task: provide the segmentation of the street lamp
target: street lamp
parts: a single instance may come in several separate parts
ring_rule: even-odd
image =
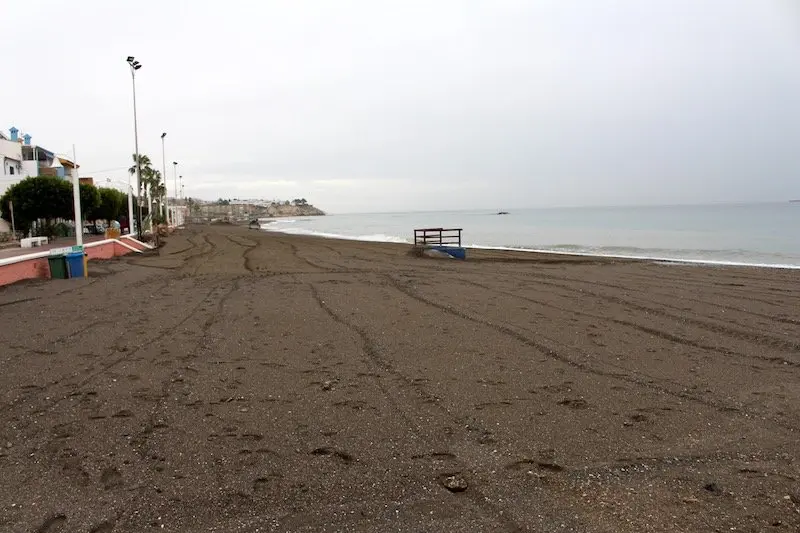
[[[180,199],[182,200],[184,196],[183,194],[183,190],[184,186],[183,183],[183,179],[182,175],[179,176],[180,184],[180,189],[179,187],[180,195]]]
[[[173,160],[172,165],[172,181],[173,189],[176,197],[178,194],[178,162]],[[164,176],[164,181],[166,181],[168,177]],[[176,200],[175,205],[178,205]],[[177,226],[177,224],[174,225]]]
[[[138,197],[136,220],[138,237],[142,238],[141,203],[141,164],[138,143],[138,129],[136,103],[135,80],[135,74],[142,66],[140,62],[135,60],[134,56],[128,56],[126,61],[129,65],[132,78],[133,94],[134,127],[135,137],[135,157],[137,188],[137,199]],[[130,174],[129,176],[129,187],[130,185]]]
[[[174,192],[177,196],[178,187],[177,189],[177,169],[178,163],[174,161],[173,164],[173,168],[174,172],[173,176],[174,186]],[[165,177],[165,182],[166,180],[166,175]]]
[[[162,175],[164,182],[164,187],[166,192],[167,187],[166,184],[167,180],[166,173],[165,145],[165,138],[167,134],[166,132],[161,134],[162,148]],[[169,210],[168,193],[165,192],[165,206],[167,215],[167,225],[169,226],[170,221]]]

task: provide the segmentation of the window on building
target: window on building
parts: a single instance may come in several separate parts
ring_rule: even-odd
[[[15,174],[15,168],[12,166],[9,167],[10,174],[13,175]]]

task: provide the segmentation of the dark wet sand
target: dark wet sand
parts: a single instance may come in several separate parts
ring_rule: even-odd
[[[499,252],[476,252],[468,262],[413,258],[403,246],[314,239],[217,226],[193,228],[171,238],[159,255],[92,264],[90,280],[23,283],[0,290],[0,532],[513,531],[669,532],[800,531],[800,273],[794,271],[666,265]],[[454,494],[442,485],[449,475],[461,476],[469,487]]]

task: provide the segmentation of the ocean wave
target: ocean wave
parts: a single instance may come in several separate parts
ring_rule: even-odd
[[[644,253],[653,254],[663,254],[698,255],[735,256],[739,255],[744,256],[752,255],[753,252],[742,249],[712,249],[690,248],[670,248],[654,247],[646,248],[630,246],[593,246],[570,244],[559,244],[555,245],[537,245],[533,248],[569,252],[581,252],[603,254],[634,254],[636,255]]]
[[[723,266],[731,266],[788,269],[796,270],[800,268],[800,264],[788,263],[775,263],[752,260],[751,261],[708,258],[698,258],[680,257],[680,250],[673,250],[659,249],[666,253],[675,252],[675,256],[669,256],[665,254],[654,254],[651,249],[633,248],[641,253],[626,254],[622,253],[598,252],[598,248],[613,248],[611,247],[583,247],[576,245],[571,245],[569,250],[552,247],[537,247],[471,245],[467,248],[491,250],[498,250],[580,256],[653,261],[666,265],[685,265],[689,264]],[[698,253],[697,249],[691,252]]]
[[[411,240],[400,237],[384,234],[367,234],[355,236],[335,233],[317,231],[305,228],[298,228],[292,227],[288,228],[268,227],[262,227],[263,230],[289,234],[315,236],[325,238],[362,241],[369,242],[381,242],[405,244],[411,244]]]
[[[296,219],[280,218],[274,218],[271,217],[267,218],[259,218],[259,223],[264,224],[279,224],[283,223],[290,224],[296,223],[298,221]]]
[[[355,240],[373,242],[385,242],[394,243],[411,244],[411,240],[400,237],[383,234],[373,234],[369,235],[362,235],[354,237],[341,237],[344,238],[351,239]]]

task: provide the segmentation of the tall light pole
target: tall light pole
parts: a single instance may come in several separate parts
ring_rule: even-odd
[[[163,177],[165,192],[167,188],[166,184],[167,180],[166,173],[165,145],[165,138],[167,134],[166,132],[161,134],[162,148],[162,177]],[[170,219],[169,210],[168,193],[165,193],[165,206],[167,215],[167,224],[169,227]]]
[[[76,246],[83,246],[83,228],[81,211],[78,167],[75,150],[75,146],[73,143],[73,194],[74,212],[75,226]]]
[[[134,125],[135,139],[135,159],[137,186],[137,214],[136,218],[137,228],[137,233],[140,239],[143,233],[141,214],[141,164],[138,143],[138,128],[136,104],[135,79],[135,74],[142,66],[140,62],[135,60],[134,56],[128,56],[126,61],[129,65],[132,78],[133,96]],[[129,220],[129,225],[132,223]]]
[[[183,177],[181,174],[179,177],[180,183],[180,187],[179,192],[180,190],[180,195],[181,201],[183,198]]]
[[[178,191],[177,184],[177,170],[178,162],[173,161],[173,168],[174,172],[173,176],[174,184],[174,189],[176,196]],[[165,179],[166,181],[166,176]]]

